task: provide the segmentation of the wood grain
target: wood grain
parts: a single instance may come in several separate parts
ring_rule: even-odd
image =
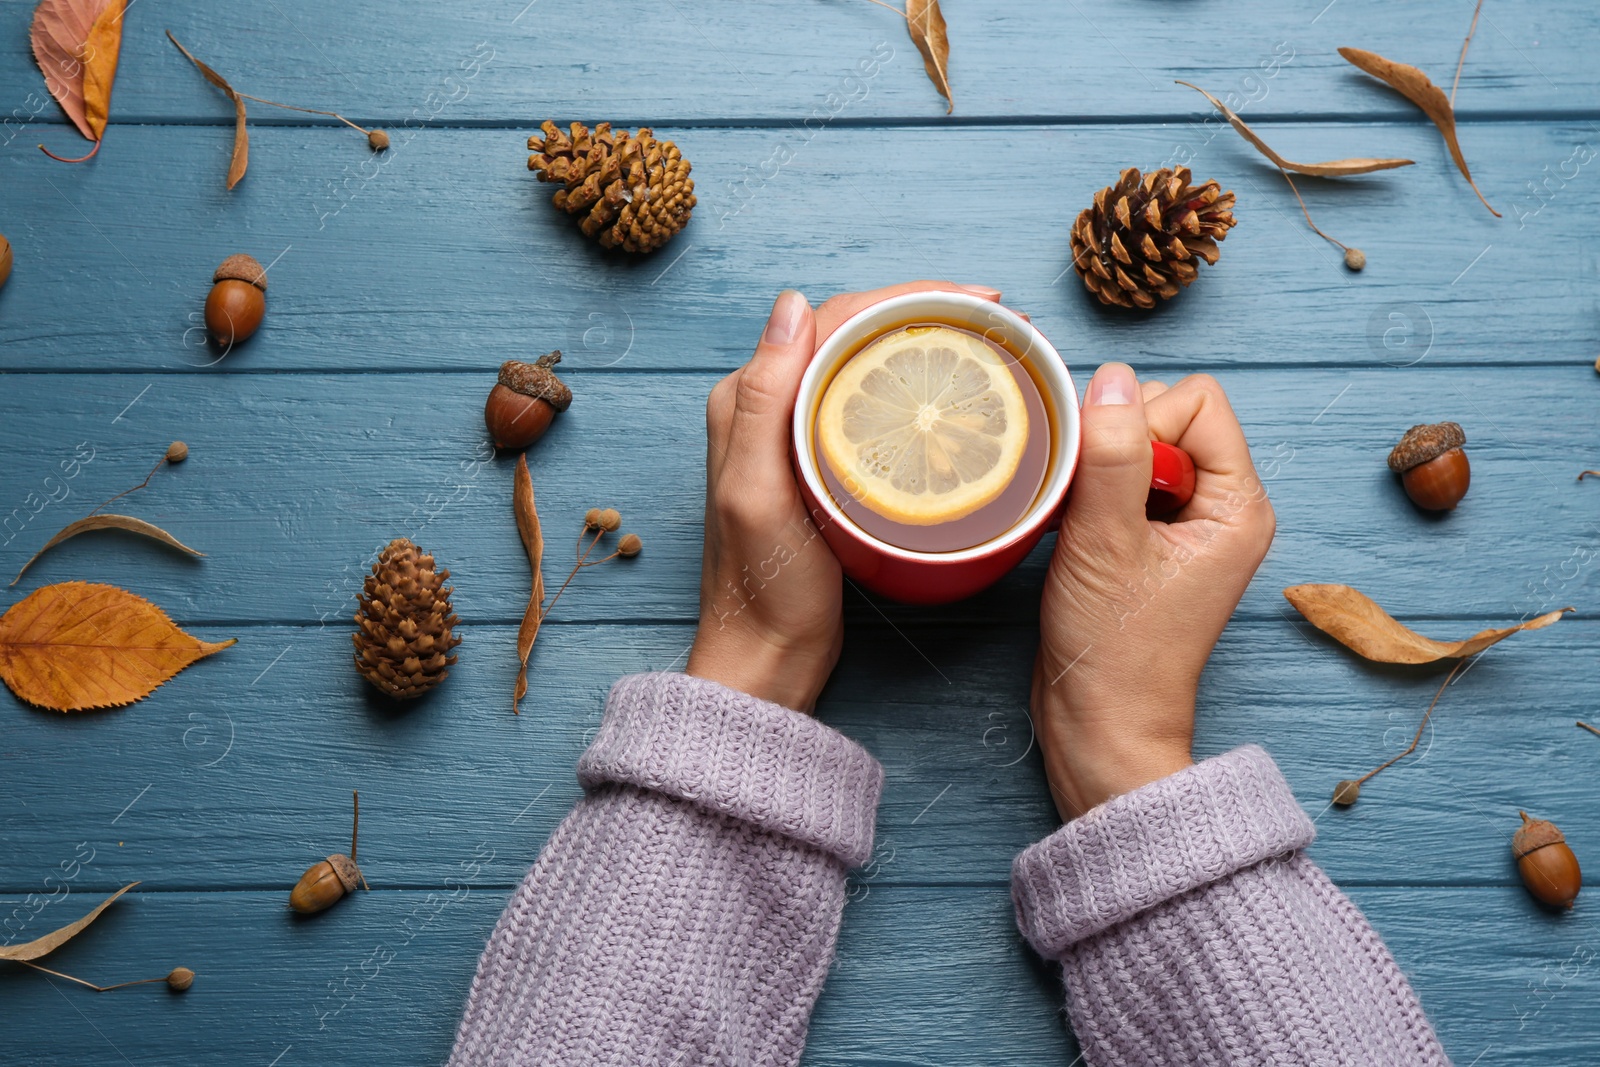
[[[816,300],[921,276],[998,286],[1076,364],[1114,355],[1163,371],[1259,364],[1397,368],[1418,364],[1591,364],[1599,344],[1584,239],[1600,208],[1596,132],[1587,122],[1466,123],[1461,133],[1480,183],[1508,218],[1493,219],[1462,182],[1431,123],[1394,125],[1288,124],[1271,128],[1272,144],[1291,158],[1377,152],[1417,159],[1417,166],[1353,179],[1301,183],[1319,226],[1368,254],[1363,273],[1347,272],[1336,249],[1310,234],[1278,172],[1226,127],[1210,144],[1173,125],[829,129],[803,144],[782,130],[660,128],[692,159],[700,204],[690,225],[654,259],[604,253],[583,239],[525,168],[524,131],[447,128],[394,133],[395,148],[377,157],[351,129],[262,128],[254,135],[251,174],[232,194],[223,188],[232,131],[226,127],[146,127],[115,130],[94,167],[45,171],[15,144],[0,153],[0,184],[28,191],[0,215],[17,267],[0,297],[0,369],[119,371],[469,370],[560,347],[564,373],[732,369],[746,360],[776,291],[795,286]],[[1239,224],[1195,286],[1150,315],[1098,306],[1070,269],[1069,221],[1127,165],[1156,166],[1182,148],[1203,178],[1216,178],[1239,195]],[[199,312],[217,262],[244,250],[271,268],[265,323],[256,336],[226,355],[205,345]],[[794,158],[781,168],[761,166],[780,147]]]

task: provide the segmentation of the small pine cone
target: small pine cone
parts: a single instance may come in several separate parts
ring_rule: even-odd
[[[1194,187],[1189,169],[1161,169],[1142,178],[1139,169],[1128,168],[1116,184],[1097,193],[1093,205],[1080,213],[1070,233],[1073,264],[1089,290],[1104,304],[1151,309],[1159,299],[1169,299],[1197,278],[1200,258],[1214,266],[1220,255],[1218,244],[1234,224],[1235,193],[1223,191],[1215,180]]]
[[[581,231],[607,248],[620,247],[629,252],[646,253],[661,247],[688,222],[696,202],[689,164],[672,141],[656,141],[650,128],[641,128],[636,135],[613,132],[609,123],[599,123],[592,133],[587,126],[575,121],[565,133],[548,119],[540,126],[544,135],[529,138],[529,167],[541,181],[564,185],[552,198],[555,206],[573,215],[581,215]]]
[[[442,584],[449,576],[449,570],[436,571],[434,557],[422,553],[410,540],[402,538],[392,541],[381,553],[365,583],[354,620],[359,628],[353,636],[356,668],[372,685],[390,696],[401,699],[419,696],[442,681],[458,657],[448,654],[462,640],[451,632],[459,620],[452,612],[450,597],[453,589]]]

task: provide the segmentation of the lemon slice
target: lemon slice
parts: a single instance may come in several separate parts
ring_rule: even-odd
[[[943,326],[927,326],[902,329],[878,339],[852,357],[836,375],[823,396],[817,415],[817,437],[823,457],[852,496],[883,517],[908,525],[933,525],[965,517],[996,499],[1014,477],[1029,440],[1029,419],[1024,395],[1002,356],[981,339]]]

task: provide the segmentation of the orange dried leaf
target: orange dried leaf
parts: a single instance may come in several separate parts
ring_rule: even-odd
[[[1350,586],[1335,584],[1304,584],[1284,589],[1285,598],[1312,624],[1365,658],[1386,663],[1424,664],[1446,659],[1462,659],[1482,651],[1517,632],[1543,628],[1560,620],[1564,614],[1576,609],[1568,607],[1547,613],[1513,627],[1484,630],[1462,641],[1442,642],[1418,634],[1397,621],[1372,600]]]
[[[191,61],[209,82],[223,91],[235,106],[236,117],[235,138],[226,185],[231,191],[244,176],[248,167],[249,140],[246,107],[243,96],[234,89],[229,82],[208,65],[199,60],[183,46],[168,29],[166,35],[182,54]]]
[[[1488,202],[1475,183],[1461,150],[1457,136],[1454,112],[1449,99],[1419,68],[1391,60],[1376,53],[1342,46],[1338,51],[1342,57],[1362,71],[1383,81],[1419,107],[1438,128],[1456,165],[1485,206],[1497,217],[1503,217]]]
[[[927,75],[948,102],[947,115],[953,111],[953,95],[948,75],[950,47],[947,32],[947,26],[937,0],[907,0],[906,15],[910,36],[923,57]]]
[[[136,882],[125,886],[102,902],[89,913],[80,919],[44,936],[24,944],[0,947],[0,960],[10,960],[22,962],[40,958],[57,949],[90,925],[117,899],[140,883]]]
[[[41,0],[35,11],[30,34],[33,53],[52,96],[60,103],[64,113],[85,138],[97,143],[103,138],[119,56],[125,0]]]
[[[21,699],[42,708],[65,711],[122,706],[141,699],[189,665],[235,643],[235,638],[219,643],[201,641],[178,628],[159,607],[134,594],[113,586],[72,581],[43,587],[11,607],[0,620],[0,678]]]
[[[519,670],[514,691],[513,712],[519,714],[518,703],[527,691],[527,663],[542,620],[541,609],[546,592],[542,572],[543,538],[526,457],[519,456],[515,471],[513,501],[516,524],[532,570],[532,583],[529,601],[518,634]]]
[[[1281,168],[1310,176],[1327,177],[1352,176],[1411,165],[1415,162],[1407,159],[1371,158],[1352,158],[1316,163],[1298,163],[1287,160],[1270,148],[1236,113],[1207,91],[1187,81],[1177,80],[1177,84],[1185,85],[1201,93],[1235,129],[1242,136],[1264,156]]]

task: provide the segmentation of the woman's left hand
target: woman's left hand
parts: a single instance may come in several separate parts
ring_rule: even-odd
[[[802,294],[789,289],[778,296],[752,360],[714,386],[707,403],[707,486],[699,626],[685,672],[809,714],[835,665],[842,646],[841,570],[800,495],[791,459],[791,419],[800,381],[818,345],[849,317],[873,303],[906,292],[937,290],[974,292],[997,301],[998,290],[932,282],[915,282],[879,290],[835,296],[814,312]]]

